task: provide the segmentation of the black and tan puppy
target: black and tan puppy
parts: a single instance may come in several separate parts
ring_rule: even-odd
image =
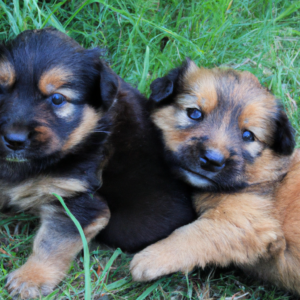
[[[86,50],[66,35],[53,29],[24,32],[11,42],[0,46],[0,192],[0,208],[32,212],[41,216],[41,226],[34,240],[33,251],[26,264],[8,276],[7,287],[13,296],[18,294],[23,298],[33,298],[43,294],[48,294],[63,278],[73,258],[82,247],[81,239],[75,226],[52,193],[61,195],[70,209],[82,226],[88,240],[95,236],[108,222],[110,214],[106,204],[96,192],[100,186],[97,173],[103,159],[103,144],[107,137],[111,121],[107,111],[115,96],[111,91],[116,90],[111,80],[112,72],[99,60],[99,50]]]
[[[177,271],[188,272],[196,266],[204,267],[208,264],[226,266],[232,263],[269,281],[300,295],[300,188],[300,152],[294,149],[294,139],[293,130],[279,102],[267,90],[262,87],[256,77],[250,73],[216,69],[209,70],[197,67],[191,60],[182,67],[171,71],[166,77],[155,80],[151,86],[152,91],[151,100],[156,104],[151,117],[161,132],[165,147],[165,154],[173,170],[185,181],[195,188],[194,203],[199,217],[196,221],[175,231],[167,238],[147,248],[135,256],[131,264],[131,272],[135,280],[146,281]]]

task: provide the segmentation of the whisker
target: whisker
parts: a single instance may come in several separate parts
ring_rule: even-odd
[[[103,133],[111,133],[108,131],[95,130],[92,132]]]

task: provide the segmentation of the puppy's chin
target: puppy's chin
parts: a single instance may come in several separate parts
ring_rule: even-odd
[[[211,187],[213,186],[213,182],[207,178],[199,174],[197,174],[188,170],[180,168],[180,170],[179,171],[184,180],[188,183],[196,187],[201,188],[206,188]]]

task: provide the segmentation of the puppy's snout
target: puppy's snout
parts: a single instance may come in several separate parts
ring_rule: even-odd
[[[207,171],[214,172],[218,172],[224,168],[225,166],[225,158],[223,154],[219,151],[215,149],[208,149],[210,150],[206,150],[202,156],[200,156],[200,164],[201,168]]]
[[[10,131],[3,135],[2,137],[5,147],[11,150],[16,151],[24,149],[27,143],[29,134],[27,131],[18,132]]]

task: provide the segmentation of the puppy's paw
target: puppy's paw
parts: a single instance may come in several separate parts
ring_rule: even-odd
[[[55,272],[46,267],[44,269],[42,265],[37,265],[27,262],[24,266],[13,272],[8,275],[7,280],[6,287],[12,297],[23,299],[29,299],[40,298],[41,296],[45,296],[51,293],[56,284],[57,280],[53,280],[53,276]],[[57,275],[55,279],[57,279]]]
[[[130,269],[134,281],[150,281],[162,276],[181,270],[176,268],[176,258],[174,257],[172,252],[168,252],[168,250],[158,246],[154,245],[147,248],[134,256],[132,262],[131,260]]]

